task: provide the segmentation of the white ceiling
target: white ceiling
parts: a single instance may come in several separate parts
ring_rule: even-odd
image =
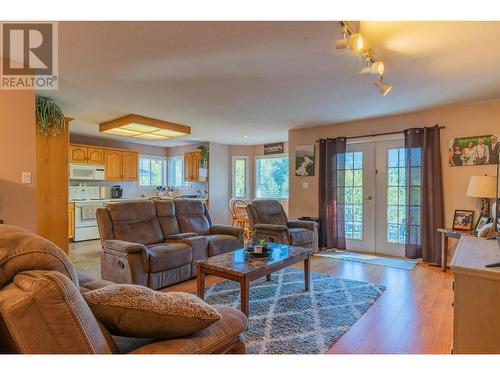
[[[375,77],[358,75],[364,61],[347,51],[331,48],[340,33],[339,22],[68,22],[59,24],[59,91],[44,92],[56,98],[68,116],[73,117],[72,132],[100,136],[97,123],[133,113],[192,126],[192,135],[169,141],[140,141],[147,144],[170,145],[202,140],[232,144],[255,144],[285,140],[289,129],[417,110],[457,102],[500,98],[500,42],[500,22],[360,22],[361,31],[378,58],[386,63],[386,80],[395,87],[388,96],[382,97],[373,84]]]

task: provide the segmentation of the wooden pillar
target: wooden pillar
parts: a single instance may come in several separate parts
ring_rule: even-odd
[[[36,141],[37,179],[36,200],[37,198],[37,233],[41,236],[49,240],[58,246],[67,253],[69,248],[68,229],[69,225],[68,212],[68,160],[69,138],[69,122],[73,119],[65,118],[65,131],[61,134],[57,136],[47,136],[37,132]]]

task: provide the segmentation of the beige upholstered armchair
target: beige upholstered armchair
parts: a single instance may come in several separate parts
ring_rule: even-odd
[[[252,226],[254,229],[252,236],[254,240],[258,240],[263,239],[269,242],[273,242],[301,247],[312,248],[315,252],[318,248],[318,234],[317,223],[312,221],[288,220],[287,216],[280,202],[276,200],[256,200],[247,206],[248,215]]]

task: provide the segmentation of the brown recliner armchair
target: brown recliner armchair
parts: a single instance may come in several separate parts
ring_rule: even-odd
[[[113,336],[95,317],[81,294],[113,283],[77,273],[68,257],[54,244],[21,228],[7,225],[0,225],[0,353],[51,354],[108,354],[112,353],[155,354],[241,353],[245,353],[245,347],[239,336],[246,328],[247,320],[243,313],[231,307],[216,306],[217,311],[221,314],[222,318],[206,328],[188,336],[165,340]]]
[[[140,201],[113,203],[97,210],[96,214],[103,250],[101,257],[101,277],[112,282],[146,286],[154,289],[158,289],[196,277],[196,261],[243,247],[243,229],[222,225],[212,225],[205,205],[199,200],[157,200],[153,201]]]
[[[246,207],[253,231],[252,235],[254,240],[258,240],[263,239],[269,242],[273,242],[301,247],[310,248],[317,252],[318,246],[318,236],[317,223],[312,221],[288,220],[287,216],[280,202],[276,200],[255,200]]]

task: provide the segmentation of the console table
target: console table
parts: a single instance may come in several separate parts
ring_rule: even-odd
[[[453,354],[500,354],[500,268],[485,268],[486,264],[500,262],[500,245],[497,240],[489,240],[463,236],[460,240],[450,265],[454,275],[453,332]]]
[[[474,236],[474,231],[460,231],[452,229],[446,228],[438,228],[438,230],[441,234],[441,267],[443,272],[446,272],[447,268],[448,246],[448,238],[460,239],[463,236]]]

